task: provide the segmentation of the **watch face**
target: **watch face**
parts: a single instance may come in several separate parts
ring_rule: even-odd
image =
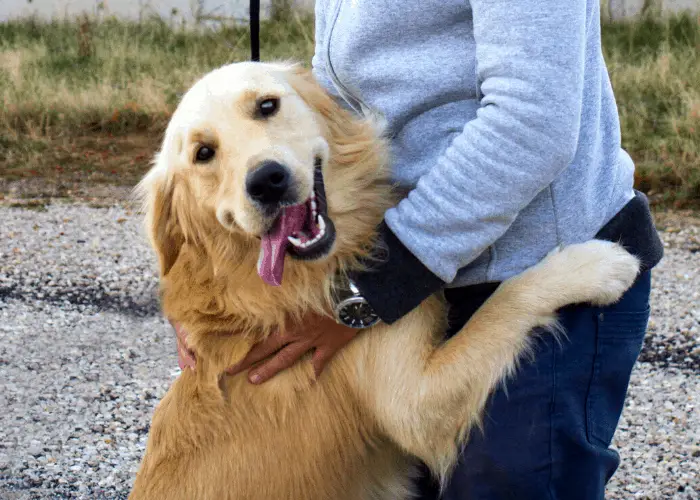
[[[339,310],[338,315],[341,322],[347,326],[354,328],[366,328],[376,324],[380,319],[366,301],[361,302],[349,303],[347,304]]]

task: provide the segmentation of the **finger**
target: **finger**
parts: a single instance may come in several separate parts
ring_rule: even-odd
[[[187,346],[187,340],[188,334],[186,330],[178,323],[174,322],[170,322],[170,323],[174,330],[176,334],[177,339],[181,342],[186,346]]]
[[[178,363],[181,370],[188,368],[194,369],[196,365],[196,359],[193,352],[178,338],[177,341]]]
[[[179,323],[174,322],[168,318],[168,320],[176,334],[176,340],[178,359],[178,365],[181,370],[188,368],[194,369],[196,365],[194,354],[189,348],[187,344],[187,332],[183,329]]]
[[[317,348],[312,357],[312,363],[316,379],[318,378],[329,362],[333,357],[337,353],[338,349],[331,347],[325,346],[327,347]]]
[[[184,358],[180,344],[178,342],[177,347],[177,359],[180,370],[183,370],[187,367]]]
[[[250,382],[254,384],[260,384],[268,380],[283,370],[288,368],[301,358],[310,348],[310,344],[303,342],[296,342],[287,345],[274,356],[260,365],[251,370],[249,377]]]
[[[280,334],[278,330],[253,347],[242,361],[226,370],[227,373],[232,375],[246,370],[263,359],[267,358],[285,346],[289,341]]]

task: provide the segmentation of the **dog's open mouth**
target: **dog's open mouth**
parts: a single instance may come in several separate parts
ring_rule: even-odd
[[[261,236],[261,245],[257,269],[259,275],[266,283],[276,286],[281,285],[284,268],[284,259],[287,252],[294,258],[308,260],[318,259],[327,255],[330,251],[335,240],[335,228],[327,213],[327,204],[322,172],[322,162],[318,159],[315,164],[314,183],[314,188],[309,198],[304,203],[282,208],[279,215],[268,232]]]

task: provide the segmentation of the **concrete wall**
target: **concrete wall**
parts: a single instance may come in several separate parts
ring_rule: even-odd
[[[190,23],[204,17],[247,18],[249,0],[0,0],[0,22],[12,18],[31,15],[46,18],[72,16],[85,12],[95,15],[115,15],[131,19],[138,19],[144,16],[156,14],[166,19]],[[700,13],[700,0],[602,0],[604,16],[616,19],[633,17],[641,13],[645,5],[651,5],[665,13],[689,10]],[[314,0],[289,0],[295,7],[313,10]],[[270,15],[273,0],[261,0],[262,12],[263,17]]]
[[[313,11],[315,3],[315,1],[313,0],[293,0],[293,2],[297,7],[308,10]]]
[[[0,0],[0,21],[18,17],[33,15],[42,18],[53,18],[72,17],[85,13],[98,16],[106,16],[113,15],[124,18],[137,20],[146,16],[157,15],[167,19],[189,23],[194,22],[198,19],[217,18],[247,18],[248,14],[249,0],[30,0]],[[269,16],[272,0],[261,0],[261,13],[263,17]]]
[[[632,18],[641,14],[645,6],[651,8],[655,9],[665,14],[681,12],[688,10],[694,12],[700,13],[700,0],[609,0],[603,2],[605,10],[605,4],[607,4],[608,15],[613,19],[619,19]]]

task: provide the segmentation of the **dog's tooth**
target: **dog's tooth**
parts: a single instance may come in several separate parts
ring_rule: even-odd
[[[288,236],[288,241],[293,245],[296,247],[298,247],[302,246],[302,244],[301,239],[290,236]]]
[[[321,233],[322,233],[325,231],[325,227],[326,227],[324,218],[319,214],[316,219],[317,220],[317,224],[319,228]]]
[[[313,212],[315,214],[317,210],[317,205],[316,201],[312,198],[312,200],[310,204]]]
[[[261,248],[258,259],[257,264],[257,272],[260,273],[261,273],[262,266],[264,255],[262,248]]]

